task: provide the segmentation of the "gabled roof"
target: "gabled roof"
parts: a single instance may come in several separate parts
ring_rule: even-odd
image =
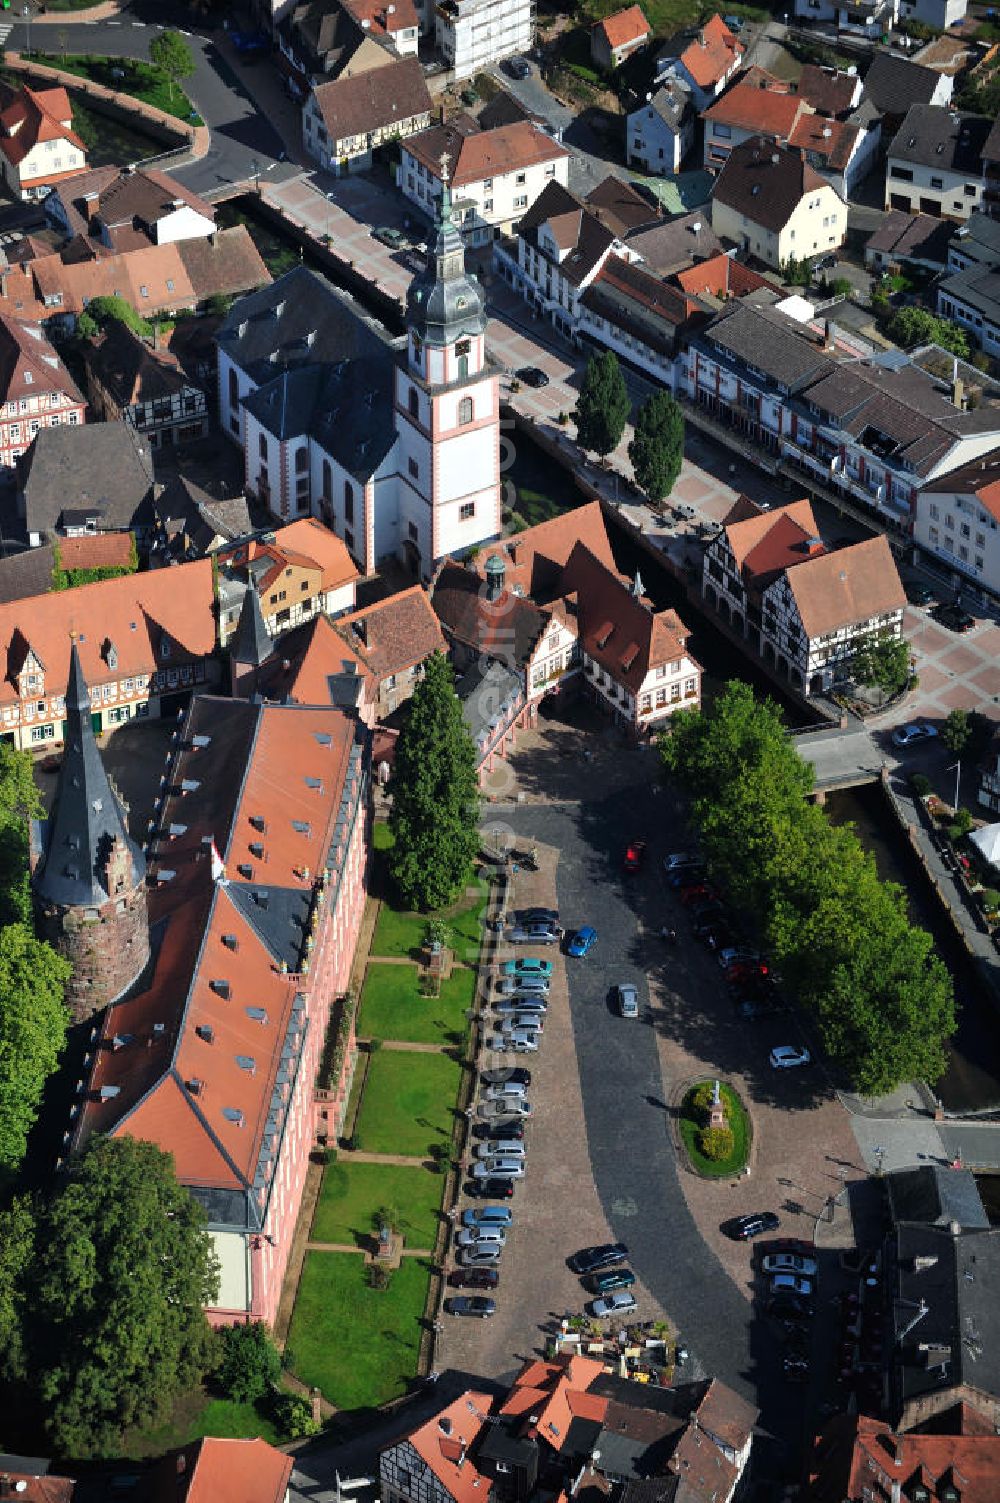
[[[688,630],[673,609],[656,611],[645,601],[636,597],[630,586],[592,555],[583,544],[576,544],[562,576],[562,592],[576,594],[580,641],[585,651],[617,681],[636,693],[651,670],[660,665],[676,661],[685,655]]]
[[[783,228],[806,195],[821,190],[833,191],[828,183],[805,161],[800,153],[757,135],[747,139],[732,150],[715,184],[712,199],[731,208],[745,218],[769,230],[777,232]]]
[[[691,265],[717,255],[722,249],[721,243],[712,230],[707,207],[631,233],[626,241],[630,252],[640,256],[646,265],[661,276],[669,276]]]
[[[903,116],[913,103],[929,104],[939,81],[939,73],[892,53],[883,48],[876,48],[872,62],[864,78],[864,96],[872,102],[884,116]]]
[[[810,109],[806,101],[789,91],[786,85],[779,83],[774,87],[738,79],[726,92],[702,113],[702,119],[760,133],[785,141],[796,123]]]
[[[674,279],[680,288],[690,296],[708,293],[719,299],[730,297],[739,298],[760,290],[775,287],[773,283],[732,257],[721,253],[676,273]]]
[[[59,355],[41,330],[36,327],[0,314],[0,403],[31,396],[37,397],[50,392],[62,392],[72,403],[83,406],[83,398]]]
[[[986,1413],[961,1405],[957,1419],[945,1427],[936,1418],[931,1433],[895,1432],[887,1422],[862,1415],[843,1415],[830,1422],[818,1438],[810,1464],[809,1484],[804,1495],[805,1503],[841,1503],[844,1498],[863,1498],[866,1492],[885,1499],[899,1491],[901,1498],[912,1498],[914,1481],[922,1479],[932,1500],[941,1499],[946,1483],[957,1487],[961,1503],[994,1503],[1000,1479],[1000,1436],[996,1435]]]
[[[639,5],[635,4],[604,19],[596,24],[603,33],[609,47],[612,51],[636,42],[648,36],[651,29]]]
[[[260,592],[270,587],[289,564],[318,570],[320,575],[319,588],[325,592],[357,580],[358,571],[343,540],[316,518],[304,517],[270,532],[248,539],[236,539],[219,550],[218,557],[221,566],[237,566],[241,572],[250,571]]]
[[[0,1474],[10,1483],[9,1497],[17,1499],[21,1503],[71,1503],[75,1493],[76,1483],[74,1479],[49,1474],[50,1461],[43,1458],[33,1458],[0,1453]]]
[[[587,195],[585,202],[601,221],[617,235],[623,237],[634,231],[659,222],[662,216],[662,210],[655,206],[633,185],[610,174]]]
[[[548,184],[519,222],[518,234],[537,246],[537,230],[547,223],[561,252],[566,252],[559,264],[561,274],[573,285],[580,285],[592,274],[618,238],[614,231],[600,221],[598,215],[555,180]]]
[[[0,682],[0,703],[11,705],[18,699],[16,678],[30,649],[44,666],[46,696],[62,695],[69,678],[71,637],[74,633],[85,682],[92,686],[195,662],[212,655],[216,639],[211,561],[199,560],[170,568],[137,573],[6,603],[0,607],[0,659],[5,673]],[[109,645],[114,647],[118,667],[109,667]]]
[[[954,223],[921,213],[912,215],[900,210],[890,210],[885,216],[880,226],[866,241],[865,250],[896,256],[901,259],[910,258],[946,264],[948,257],[948,249],[957,227]]]
[[[907,602],[887,537],[881,534],[832,553],[810,557],[789,570],[787,578],[806,635],[812,640],[842,627],[857,625],[875,617],[902,610]]]
[[[156,1467],[151,1477],[149,1503],[284,1503],[295,1458],[280,1451],[262,1439],[237,1439],[206,1437],[176,1451],[169,1452]]]
[[[859,127],[853,123],[826,118],[815,114],[801,117],[794,126],[789,138],[789,146],[804,149],[832,171],[843,171],[849,163],[860,134]]]
[[[58,544],[46,544],[0,559],[0,604],[31,596],[44,594],[51,589],[53,572],[58,561],[64,570],[120,567],[125,569],[130,565],[132,538],[125,532],[87,535],[73,538],[61,538]]]
[[[804,64],[796,86],[796,93],[819,114],[834,117],[846,115],[854,106],[855,97],[861,89],[861,82],[855,74],[813,64]]]
[[[336,709],[266,704],[201,695],[193,699],[179,737],[150,854],[149,910],[155,957],[143,987],[107,1013],[75,1139],[80,1144],[96,1132],[127,1133],[156,1143],[173,1154],[178,1176],[202,1202],[214,1224],[259,1228],[266,1214],[288,1089],[293,1089],[309,1022],[307,958],[316,881],[326,864],[335,880],[356,812],[369,735],[354,717]]]
[[[723,528],[736,568],[758,579],[770,579],[788,565],[802,560],[806,540],[820,537],[809,499],[801,500],[747,517],[740,512],[739,519],[731,520],[733,513],[724,521]]]
[[[585,545],[589,553],[614,573],[616,568],[600,503],[592,501],[557,514],[548,520],[495,544],[485,544],[476,560],[477,571],[483,576],[490,557],[498,556],[505,565],[505,581],[508,588],[522,593],[545,605],[559,596],[563,572],[578,544]]]
[[[836,362],[804,328],[779,310],[754,306],[744,301],[738,301],[722,310],[701,336],[717,350],[754,367],[789,390],[798,389],[828,372],[836,369]]]
[[[60,86],[35,90],[25,85],[0,112],[0,152],[16,167],[40,142],[66,140],[85,153],[85,144],[72,129],[72,109],[66,89]]]
[[[434,126],[406,139],[403,149],[423,165],[432,178],[439,180],[442,172],[442,158],[448,156],[451,187],[456,192],[466,185],[481,183],[484,179],[569,157],[568,150],[528,119],[486,130],[455,129],[453,124]]]
[[[95,376],[121,413],[134,404],[150,402],[180,394],[189,384],[177,358],[165,348],[153,348],[118,319],[112,319],[100,337],[85,347],[83,357],[89,372]]]
[[[405,1437],[448,1496],[458,1503],[476,1503],[490,1491],[490,1480],[479,1473],[472,1458],[467,1453],[479,1434],[492,1403],[492,1395],[470,1389],[440,1412]]]
[[[482,655],[500,657],[523,670],[548,624],[545,614],[531,601],[505,587],[496,600],[489,600],[484,591],[482,579],[477,569],[446,561],[436,573],[431,590],[432,605],[448,637]]]
[[[982,150],[992,125],[988,117],[970,114],[957,114],[944,106],[912,104],[888,149],[888,156],[902,161],[978,177],[982,174]]]
[[[398,125],[431,112],[432,104],[420,62],[417,57],[405,57],[379,68],[315,85],[313,94],[334,148],[346,139]]]
[[[215,217],[214,206],[165,173],[153,168],[139,167],[115,170],[113,178],[92,189],[87,180],[92,174],[77,179],[60,194],[64,201],[71,200],[85,226],[90,216],[96,216],[111,230],[117,227],[140,227],[155,241],[158,222],[185,205],[214,223]],[[86,195],[96,189],[97,199],[85,203]]]
[[[334,624],[335,633],[376,681],[402,672],[422,662],[434,652],[447,649],[428,591],[421,584],[413,586],[364,608],[338,617]]]
[[[342,467],[362,479],[372,475],[397,441],[392,419],[393,367],[384,346],[377,356],[369,354],[347,358],[346,353],[329,365],[296,366],[280,372],[271,380],[264,382],[244,400],[244,406],[269,433],[282,440],[307,433],[325,452],[336,458]]]
[[[26,528],[43,536],[59,530],[67,510],[85,510],[95,512],[100,530],[127,530],[152,519],[151,495],[154,477],[151,454],[146,439],[122,420],[102,423],[40,429],[20,464],[20,487],[24,495]]]
[[[709,18],[679,55],[679,59],[699,88],[708,88],[718,83],[730,70],[746,49],[717,13]]]

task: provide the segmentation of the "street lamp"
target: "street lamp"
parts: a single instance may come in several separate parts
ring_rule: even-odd
[[[879,1177],[883,1172],[883,1161],[885,1152],[885,1148],[881,1145],[875,1144],[873,1150],[876,1157],[876,1172]]]
[[[961,761],[957,759],[956,763],[946,769],[947,771],[956,770],[956,776],[955,795],[954,804],[954,810],[957,817],[959,805],[961,768]]]
[[[260,163],[256,157],[252,157],[249,166],[250,175],[253,182],[254,189],[259,195],[260,189]]]
[[[26,56],[29,56],[31,51],[30,44],[30,35],[31,13],[30,5],[25,4],[22,13],[25,19],[26,29]]]

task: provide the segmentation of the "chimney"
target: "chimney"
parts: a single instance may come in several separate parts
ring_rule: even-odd
[[[822,349],[826,352],[832,352],[835,347],[835,342],[831,322],[829,318],[824,321],[824,329]]]
[[[505,580],[505,565],[502,558],[496,554],[491,554],[485,565],[486,585],[486,597],[488,602],[495,602],[503,592]]]
[[[953,405],[960,410],[965,410],[965,401],[964,382],[959,378],[954,378],[951,384],[950,399]]]
[[[703,48],[707,46],[707,43],[704,29],[700,29],[698,36],[698,44]]]

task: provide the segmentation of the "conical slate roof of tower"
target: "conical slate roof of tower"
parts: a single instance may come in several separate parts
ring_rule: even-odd
[[[139,847],[129,836],[122,807],[110,786],[92,728],[90,698],[75,642],[71,650],[69,679],[66,696],[65,749],[53,812],[39,829],[45,855],[34,873],[34,890],[43,901],[64,906],[100,906],[110,897],[103,883],[108,853],[116,837],[131,851],[133,882],[137,885],[145,875],[145,860]]]
[[[436,237],[429,249],[426,266],[411,282],[407,296],[407,325],[411,332],[418,334],[427,345],[442,346],[450,344],[463,335],[482,335],[487,325],[484,294],[477,279],[466,271],[464,242],[451,217],[452,201],[447,176],[444,172]]]
[[[258,667],[270,658],[274,649],[264,621],[258,593],[252,582],[248,582],[245,592],[236,631],[231,644],[231,657],[234,662],[253,665]]]

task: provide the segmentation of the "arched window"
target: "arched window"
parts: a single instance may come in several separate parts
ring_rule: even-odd
[[[328,499],[332,499],[332,472],[329,460],[324,459],[322,465],[322,484],[323,496]]]
[[[415,418],[419,416],[419,398],[416,388],[411,387],[409,391],[409,414]]]
[[[471,397],[465,397],[460,400],[458,408],[458,421],[460,425],[468,424],[473,420],[473,402]]]
[[[295,473],[299,475],[307,472],[309,463],[308,447],[304,446],[296,450],[295,461]]]

